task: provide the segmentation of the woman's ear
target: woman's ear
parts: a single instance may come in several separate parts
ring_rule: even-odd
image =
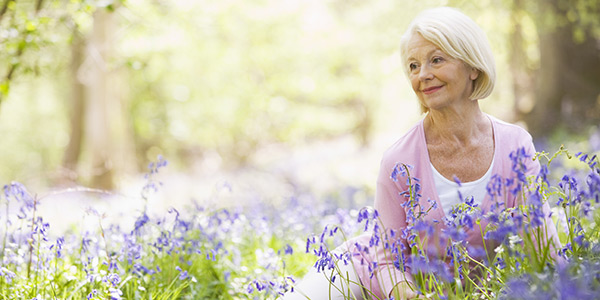
[[[479,70],[475,68],[471,68],[470,77],[470,78],[472,81],[477,79],[480,73],[480,71]]]

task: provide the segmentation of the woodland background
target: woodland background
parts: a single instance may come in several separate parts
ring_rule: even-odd
[[[360,184],[373,184],[381,152],[421,117],[415,98],[399,63],[398,40],[412,18],[422,9],[442,5],[458,7],[471,17],[486,31],[496,57],[499,81],[492,96],[480,103],[486,112],[529,129],[540,149],[562,143],[574,143],[578,151],[600,152],[600,1],[596,0],[361,1],[355,0],[129,0],[125,1],[37,0],[0,0],[0,181],[18,180],[34,190],[80,186],[109,190],[123,188],[127,177],[141,173],[160,153],[169,160],[171,171],[208,179],[222,172],[236,173],[240,170],[264,169],[292,185],[298,178],[293,175],[309,163],[323,167],[305,172],[306,179],[316,181],[329,177],[361,177]],[[356,154],[334,166],[325,163],[349,151]],[[359,157],[371,157],[366,171],[353,164]]]

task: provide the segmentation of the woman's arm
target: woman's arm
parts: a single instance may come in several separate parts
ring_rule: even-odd
[[[396,166],[386,165],[384,160],[381,165],[377,183],[377,187],[374,206],[378,213],[380,225],[384,236],[387,236],[388,242],[398,248],[397,254],[393,254],[391,247],[386,247],[384,243],[380,244],[376,249],[374,258],[377,262],[378,266],[372,279],[377,281],[370,284],[378,284],[383,295],[391,296],[393,292],[402,298],[395,297],[395,299],[410,299],[417,295],[407,287],[413,281],[409,268],[401,261],[401,257],[408,258],[410,254],[409,248],[405,238],[402,237],[402,232],[407,226],[405,209],[402,205],[407,199],[399,194],[405,189],[403,182],[404,178],[399,175],[398,181],[394,181],[391,177],[392,172]]]

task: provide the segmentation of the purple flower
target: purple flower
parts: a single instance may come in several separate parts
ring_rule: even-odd
[[[527,204],[531,205],[535,207],[541,207],[543,203],[542,202],[542,197],[540,193],[540,189],[539,185],[536,189],[536,191],[534,192],[529,193],[528,197],[527,198]]]
[[[367,207],[364,207],[359,211],[358,216],[358,223],[362,223],[363,220],[369,220],[369,216],[368,209]]]
[[[284,252],[284,254],[288,255],[292,255],[293,253],[293,248],[288,244],[286,244]]]
[[[413,225],[412,230],[419,232],[424,232],[428,235],[431,236],[434,232],[434,227],[425,221],[419,220]]]
[[[462,241],[466,239],[467,235],[462,227],[447,227],[444,229],[442,229],[442,233],[447,237],[452,239],[454,241]]]
[[[17,201],[25,203],[25,205],[32,208],[34,203],[32,202],[34,201],[32,197],[23,184],[14,181],[9,184],[4,185],[4,193],[8,202],[12,198]]]
[[[5,267],[0,267],[0,276],[4,277],[7,283],[12,283],[12,281],[16,276],[16,274]]]
[[[123,294],[121,290],[116,288],[109,288],[110,298],[112,300],[121,300],[122,298],[122,294]]]
[[[174,268],[180,272],[179,278],[180,280],[184,280],[188,278],[189,276],[188,277],[188,272],[184,270],[183,270],[178,266],[177,266]]]
[[[508,293],[501,298],[512,299],[533,300],[537,299],[531,292],[531,283],[525,278],[516,278],[510,279],[507,283],[507,287]]]
[[[162,182],[158,182],[152,179],[153,175],[158,173],[160,168],[165,167],[168,163],[163,157],[162,155],[158,155],[156,162],[152,162],[148,165],[149,173],[145,174],[146,183],[142,189],[141,195],[143,199],[147,200],[149,192],[158,192],[158,187],[162,185]]]
[[[94,298],[94,296],[98,294],[98,291],[95,289],[93,289],[92,292],[90,292],[87,296],[87,300],[90,300]]]
[[[543,183],[548,184],[549,184],[549,182],[547,176],[548,176],[550,172],[547,166],[542,164],[539,172],[537,176],[537,178],[542,180]]]
[[[439,260],[435,260],[431,261],[426,257],[419,255],[412,255],[410,261],[411,273],[414,275],[420,272],[424,274],[433,274],[437,276],[441,279],[447,282],[453,282],[453,277],[448,266],[443,262]]]
[[[502,224],[498,224],[497,228],[488,231],[485,235],[485,239],[489,239],[494,240],[499,242],[503,242],[507,241],[507,238],[509,234],[513,234],[517,232],[517,227],[504,223],[500,223]]]
[[[109,283],[114,287],[117,287],[121,280],[120,276],[116,273],[111,273],[106,276],[105,280]]]
[[[400,163],[396,163],[396,164],[390,176],[390,178],[394,181],[398,181],[398,175],[402,176],[403,177],[408,177],[408,175],[409,169],[413,169],[413,166]]]
[[[140,229],[150,220],[145,212],[135,221],[134,227],[134,231],[133,229],[132,234],[140,234]]]
[[[457,176],[453,176],[453,181],[460,187],[462,186],[462,182],[460,180]]]
[[[465,226],[468,228],[473,229],[473,221],[470,215],[465,213],[459,221],[459,225],[464,226]]]
[[[309,253],[311,243],[312,244],[313,244],[311,238],[307,238],[306,246],[306,250],[305,253]]]

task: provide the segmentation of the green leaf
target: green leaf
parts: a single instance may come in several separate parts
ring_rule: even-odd
[[[37,27],[33,22],[29,21],[27,21],[26,26],[26,30],[30,32],[35,31]]]
[[[9,81],[6,80],[1,83],[0,84],[0,92],[2,96],[7,96],[9,92],[10,88],[10,81]]]

